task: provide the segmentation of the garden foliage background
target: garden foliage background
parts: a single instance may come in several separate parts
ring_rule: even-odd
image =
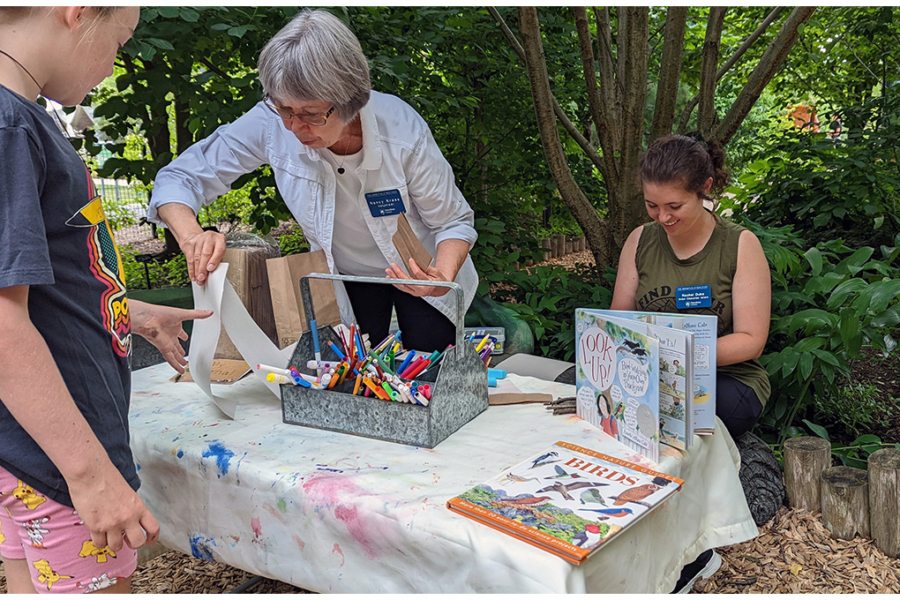
[[[604,50],[615,61],[638,33],[646,39],[647,63],[639,75],[645,109],[636,142],[646,148],[666,86],[676,131],[713,128],[740,99],[777,32],[793,28],[796,40],[726,145],[733,182],[717,208],[757,232],[773,270],[772,332],[763,358],[775,391],[756,430],[774,444],[804,431],[834,438],[838,458],[857,467],[871,451],[900,440],[870,433],[900,419],[897,400],[850,378],[854,359],[887,360],[893,357],[900,320],[898,262],[900,254],[900,54],[900,7],[823,7],[792,24],[790,14],[763,7],[731,7],[719,15],[707,8],[684,9],[680,67],[675,84],[661,82],[674,11],[653,7],[636,14],[646,21],[646,30],[626,30],[626,9],[594,10],[587,21],[600,69]],[[533,329],[538,353],[570,361],[575,351],[571,316],[577,306],[609,306],[616,257],[568,269],[558,266],[523,267],[527,260],[541,261],[538,240],[551,234],[582,235],[580,224],[610,227],[610,211],[641,200],[622,196],[578,142],[557,125],[562,152],[572,177],[592,209],[591,219],[572,213],[548,167],[526,66],[498,25],[497,16],[518,36],[520,15],[515,8],[499,8],[494,16],[485,8],[395,7],[328,8],[354,29],[370,61],[374,89],[399,95],[424,116],[455,173],[458,185],[475,210],[479,241],[471,253],[482,279],[479,291],[513,309]],[[151,193],[154,174],[191,144],[244,113],[262,98],[255,68],[260,48],[297,10],[278,7],[159,7],[144,9],[135,36],[123,49],[114,74],[90,98],[96,125],[78,144],[100,177],[129,180],[134,188]],[[606,159],[591,107],[575,14],[564,7],[537,10],[550,89],[573,128]],[[291,218],[266,167],[237,180],[233,190],[199,215],[203,226],[231,222],[265,235]],[[759,30],[769,16],[772,26],[715,82],[712,106],[685,112],[715,70]],[[153,266],[152,285],[183,285],[186,279],[182,256]],[[130,288],[146,287],[143,266],[134,262],[135,249],[123,248]],[[817,111],[819,126],[797,127],[787,114],[801,103]],[[307,246],[296,229],[279,236],[283,253],[303,251]],[[116,227],[132,224],[135,216],[106,199]],[[601,48],[608,30],[611,48]],[[712,43],[717,52],[705,66]]]

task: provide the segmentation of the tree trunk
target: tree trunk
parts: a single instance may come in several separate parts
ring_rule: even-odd
[[[553,112],[547,69],[544,55],[536,9],[532,7],[519,7],[519,13],[521,32],[531,87],[535,103],[536,116],[545,155],[552,175],[564,202],[570,210],[584,232],[590,243],[598,269],[602,270],[613,262],[608,251],[607,234],[599,215],[577,184],[566,161]]]
[[[675,116],[675,106],[682,63],[684,38],[687,15],[687,7],[668,7],[659,77],[653,121],[651,128],[650,142],[671,132]]]
[[[718,65],[719,49],[725,15],[727,10],[725,7],[710,7],[706,35],[702,54],[701,75],[699,98],[698,129],[704,137],[708,136],[715,121],[715,108],[714,104],[716,75]]]

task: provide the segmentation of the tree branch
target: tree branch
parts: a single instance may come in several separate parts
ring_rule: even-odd
[[[784,9],[784,7],[776,7],[747,39],[743,43],[718,71],[716,74],[716,83],[722,78],[757,40],[780,14]],[[688,103],[681,115],[677,130],[683,132],[687,129],[687,125],[691,115],[699,100],[699,94],[693,97]]]
[[[600,172],[602,177],[606,180],[609,174],[609,170],[604,159],[571,121],[560,106],[556,98],[551,94],[551,100],[553,112],[567,132],[576,142]],[[527,66],[526,54],[522,46],[497,10],[491,6],[486,8],[495,20],[514,51]]]
[[[588,21],[587,12],[584,7],[573,7],[577,31],[580,44],[584,75],[587,91],[590,111],[606,161],[607,172],[616,170],[613,160],[613,143],[610,134],[609,118],[605,111],[601,99],[595,69],[595,64]]]
[[[650,142],[671,132],[672,127],[675,117],[675,106],[682,64],[684,36],[688,11],[686,7],[669,7],[667,11],[659,78],[656,96],[656,102],[650,136]]]
[[[202,57],[197,60],[211,71],[215,73],[226,80],[230,82],[232,78],[213,64],[205,57]]]
[[[735,133],[763,90],[784,62],[789,52],[799,35],[798,28],[811,17],[816,7],[802,6],[794,9],[782,27],[774,41],[770,43],[737,99],[720,123],[716,127],[710,139],[717,140],[724,144],[728,142]]]
[[[702,55],[698,118],[698,128],[703,136],[707,136],[712,128],[716,116],[714,103],[716,79],[715,77],[718,65],[719,51],[724,20],[727,8],[723,7],[710,7],[705,39]]]
[[[549,168],[563,200],[588,238],[598,266],[601,269],[612,262],[608,252],[607,236],[596,210],[578,186],[566,161],[553,112],[548,72],[543,50],[536,7],[519,7],[519,21],[528,72],[542,144]]]
[[[618,95],[616,90],[618,83],[615,76],[614,61],[612,50],[612,39],[608,6],[600,10],[593,8],[597,30],[598,54],[597,60],[600,79],[600,91],[602,100],[608,116],[608,142],[604,142],[601,137],[601,145],[605,155],[612,156],[621,148],[620,136],[618,127],[621,105],[617,100]],[[609,171],[613,176],[618,177],[618,173],[614,166]]]

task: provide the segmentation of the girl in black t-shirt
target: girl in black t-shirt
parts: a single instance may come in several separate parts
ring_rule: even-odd
[[[41,95],[65,105],[77,105],[91,89],[111,73],[116,54],[132,35],[140,14],[138,7],[0,7],[0,433],[0,549],[9,592],[130,591],[129,579],[136,564],[136,548],[156,541],[160,527],[136,493],[139,482],[129,447],[127,413],[130,391],[131,332],[145,336],[180,373],[185,369],[182,320],[207,317],[212,313],[153,306],[126,299],[119,254],[89,172],[46,111],[34,101]]]

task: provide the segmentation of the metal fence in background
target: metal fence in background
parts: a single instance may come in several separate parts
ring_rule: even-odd
[[[113,228],[118,244],[129,244],[154,240],[155,230],[152,224],[146,222],[147,210],[149,202],[148,194],[143,190],[136,188],[126,181],[96,178],[94,182],[96,192],[100,195],[103,200],[104,210]]]

